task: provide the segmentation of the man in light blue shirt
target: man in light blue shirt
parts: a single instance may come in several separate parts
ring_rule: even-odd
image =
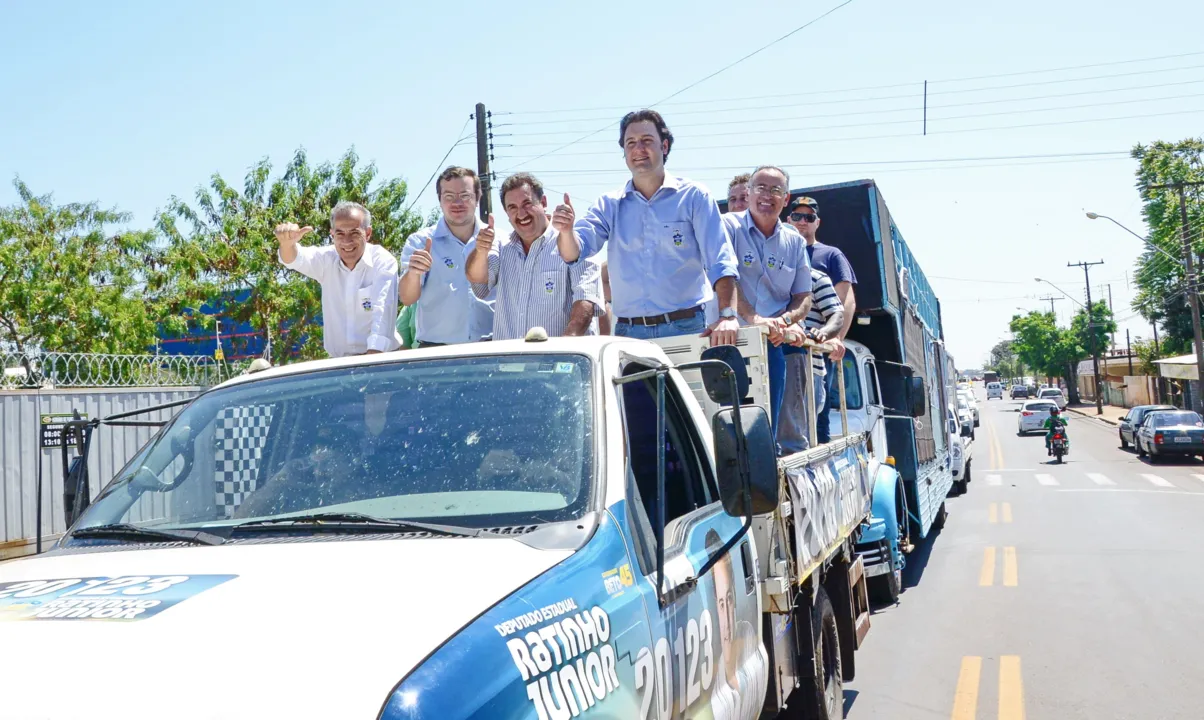
[[[481,224],[476,215],[481,193],[481,187],[475,172],[468,168],[448,167],[438,178],[436,188],[443,214],[438,223],[414,233],[407,241],[400,258],[401,279],[399,289],[401,303],[406,306],[416,304],[416,341],[419,348],[491,339],[494,298],[492,292],[484,299],[476,297],[465,274],[467,257],[474,247],[478,233],[486,233],[492,238],[493,230]]]
[[[706,188],[689,180],[666,175],[664,164],[674,139],[658,111],[642,110],[627,114],[621,121],[620,140],[632,178],[623,190],[604,194],[578,221],[569,202],[555,208],[552,225],[558,230],[558,248],[563,259],[570,263],[596,255],[609,241],[608,264],[613,309],[616,319],[614,334],[644,339],[689,334],[709,335],[713,344],[734,344],[737,329],[736,290],[737,265],[731,244],[724,230],[718,206]],[[703,305],[711,296],[711,286],[718,297],[719,320],[707,328]]]
[[[784,170],[773,166],[761,166],[754,171],[749,182],[750,201],[748,210],[722,215],[723,226],[731,239],[739,264],[738,311],[742,324],[766,327],[770,344],[768,353],[771,417],[780,444],[796,448],[800,440],[805,444],[807,438],[783,438],[779,430],[779,418],[785,384],[786,355],[806,351],[787,343],[786,330],[792,330],[793,342],[802,345],[802,331],[795,324],[804,319],[809,311],[812,282],[805,241],[796,229],[778,220],[789,196],[789,176]],[[797,423],[787,423],[791,427],[798,427]]]

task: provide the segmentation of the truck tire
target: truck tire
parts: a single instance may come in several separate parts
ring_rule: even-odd
[[[897,603],[901,592],[901,571],[896,569],[884,575],[880,575],[869,579],[868,590],[873,601],[879,605],[893,605]]]
[[[933,529],[938,531],[944,528],[947,517],[946,503],[942,502],[932,526]]]
[[[801,717],[807,720],[839,720],[844,717],[843,698],[843,683],[839,633],[833,608],[825,590],[821,586],[812,609],[812,630],[813,656],[819,677],[803,679],[800,687],[796,692]]]

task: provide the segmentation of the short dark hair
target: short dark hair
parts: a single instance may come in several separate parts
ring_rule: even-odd
[[[619,143],[620,147],[625,147],[624,142],[626,130],[630,124],[637,122],[651,122],[656,129],[661,142],[667,142],[667,148],[663,155],[663,161],[667,159],[673,143],[674,138],[665,121],[658,111],[647,109],[642,109],[627,113],[621,120]]]
[[[530,187],[532,193],[535,199],[540,201],[544,196],[544,190],[541,182],[531,174],[526,172],[520,172],[507,177],[502,184],[499,190],[499,199],[504,209],[505,205],[505,197],[507,193],[513,190],[518,189],[525,185]]]
[[[751,178],[751,174],[747,173],[735,176],[730,182],[728,186],[729,191],[738,185],[750,183]]]
[[[472,179],[475,190],[475,194],[478,201],[480,200],[482,192],[480,181],[475,171],[469,168],[454,166],[449,166],[441,172],[436,182],[436,196],[441,195],[441,183],[445,181],[450,181],[454,179],[467,177]]]

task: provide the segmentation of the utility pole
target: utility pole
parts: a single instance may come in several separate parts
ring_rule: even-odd
[[[1134,376],[1131,346],[1130,333],[1129,329],[1126,329],[1126,342],[1128,361],[1129,376]]]
[[[1067,267],[1082,267],[1084,271],[1086,291],[1088,323],[1088,336],[1092,345],[1091,349],[1093,360],[1093,367],[1095,386],[1095,397],[1097,409],[1097,415],[1102,415],[1102,389],[1099,368],[1099,352],[1094,331],[1096,324],[1094,320],[1094,316],[1090,290],[1089,269],[1092,266],[1105,264],[1102,260],[1097,262],[1090,262],[1068,263]]]
[[[492,210],[491,191],[491,178],[489,166],[492,146],[491,121],[491,114],[487,112],[484,103],[477,103],[475,109],[477,157],[478,165],[478,177],[481,184],[482,195],[480,205],[480,212],[481,220],[485,221]]]
[[[1115,316],[1112,302],[1111,283],[1107,284],[1108,292],[1108,304],[1109,310],[1113,315],[1113,319]],[[1116,346],[1115,330],[1111,335],[1111,346],[1114,350]]]
[[[1197,364],[1197,381],[1195,390],[1192,394],[1193,408],[1198,412],[1204,412],[1203,392],[1204,388],[1204,336],[1202,331],[1200,306],[1188,221],[1185,192],[1186,186],[1204,186],[1204,182],[1178,182],[1162,185],[1150,186],[1150,189],[1174,189],[1178,192],[1183,249],[1189,302],[1193,322],[1194,346]]]
[[[1065,298],[1050,295],[1045,297],[1037,298],[1041,301],[1049,301],[1051,309],[1051,314],[1055,314],[1055,326],[1056,324],[1056,311],[1054,305],[1055,302]]]

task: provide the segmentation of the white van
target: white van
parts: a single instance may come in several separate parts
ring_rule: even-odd
[[[1003,397],[1003,385],[998,382],[987,383],[986,389],[987,393],[987,401],[993,398],[1002,399]]]

